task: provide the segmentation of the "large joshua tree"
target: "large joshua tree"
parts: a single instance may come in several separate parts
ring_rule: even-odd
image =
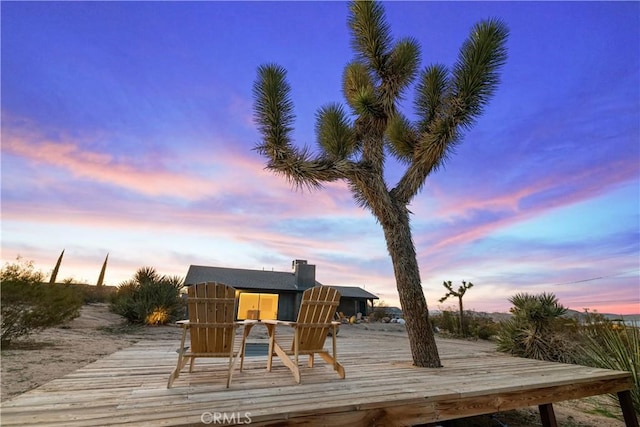
[[[356,56],[346,67],[343,74],[343,93],[350,110],[337,103],[319,108],[316,119],[318,150],[295,146],[291,137],[294,114],[285,69],[273,64],[260,66],[253,89],[255,117],[262,139],[256,150],[268,159],[267,168],[286,177],[297,187],[318,188],[325,182],[346,180],[358,204],[372,212],[382,227],[393,266],[400,301],[405,317],[414,365],[424,367],[440,367],[441,363],[428,317],[427,303],[422,288],[415,247],[412,238],[408,205],[421,189],[428,175],[438,168],[461,138],[461,133],[473,124],[496,89],[499,79],[498,73],[506,58],[507,27],[499,20],[486,20],[476,24],[461,48],[457,62],[450,70],[439,64],[419,70],[420,48],[416,40],[409,38],[393,41],[380,2],[350,2],[348,23]],[[415,120],[411,121],[398,109],[402,94],[415,79]],[[405,174],[392,186],[384,178],[385,159],[390,155],[406,166]]]

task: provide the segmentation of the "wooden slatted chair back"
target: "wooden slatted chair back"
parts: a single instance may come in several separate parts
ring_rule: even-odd
[[[316,286],[306,290],[303,294],[300,308],[296,324],[297,324],[299,343],[299,352],[322,350],[330,327],[340,300],[340,294],[336,289],[325,286]],[[292,343],[292,351],[294,350]]]
[[[191,344],[190,352],[194,355],[198,353],[212,355],[228,356],[233,347],[235,334],[234,325],[236,306],[235,288],[223,284],[212,282],[195,284],[189,287],[187,301],[189,316],[189,325]]]

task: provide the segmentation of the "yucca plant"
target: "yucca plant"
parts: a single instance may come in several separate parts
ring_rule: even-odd
[[[163,324],[181,317],[183,313],[183,302],[180,294],[183,284],[183,279],[177,276],[160,276],[153,267],[143,267],[136,272],[133,279],[120,284],[111,305],[111,310],[125,317],[131,323],[156,324]]]
[[[63,249],[51,274],[49,283],[51,284],[56,283],[57,275],[58,274],[61,263],[64,253],[64,249]]]
[[[559,320],[560,316],[566,313],[567,309],[560,305],[555,295],[550,293],[537,294],[519,293],[508,299],[514,305],[510,310],[513,316],[510,320],[502,322],[498,339],[498,350],[517,356],[535,359],[570,363],[574,362],[574,343],[564,336],[562,330],[563,326]]]
[[[633,380],[633,386],[631,393],[633,405],[636,412],[640,414],[640,332],[639,325],[635,322],[630,326],[618,327],[614,324],[609,324],[603,327],[586,330],[584,343],[581,348],[583,357],[581,361],[585,365],[602,368],[630,372]],[[610,396],[617,401],[617,395]]]

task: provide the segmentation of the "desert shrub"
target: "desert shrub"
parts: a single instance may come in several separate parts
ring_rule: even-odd
[[[465,326],[465,330],[467,331],[468,335],[477,339],[488,340],[498,335],[499,331],[499,324],[494,321],[488,314],[471,311],[466,311],[464,316]]]
[[[134,278],[119,285],[111,300],[111,310],[123,316],[131,323],[150,324],[164,324],[182,317],[184,306],[180,293],[183,286],[183,279],[177,277],[161,276],[152,267],[143,267],[136,272]]]
[[[139,285],[134,279],[123,283],[118,286],[116,292],[110,297],[110,310],[124,317],[131,322],[135,322],[139,317],[136,313],[136,306],[135,302],[138,296],[136,296]]]
[[[24,337],[39,330],[59,325],[78,316],[82,303],[82,296],[78,288],[71,284],[57,283],[51,284],[43,282],[44,277],[43,273],[34,269],[33,262],[25,261],[18,257],[15,263],[5,265],[0,272],[0,301],[2,317],[1,324],[1,343],[3,347],[9,345],[14,340],[20,337]]]
[[[114,286],[99,285],[99,286],[86,284],[79,281],[72,277],[67,277],[56,283],[74,285],[82,296],[83,302],[85,304],[100,303],[105,303],[110,301],[110,296],[118,289]],[[55,269],[52,274],[52,278],[55,278]]]
[[[444,310],[439,313],[430,314],[430,321],[433,327],[436,327],[440,332],[444,332],[446,334],[456,335],[459,329],[459,316],[452,311],[448,310]]]
[[[76,284],[82,295],[84,304],[101,303],[107,303],[111,301],[112,294],[113,296],[118,288],[114,286],[99,286],[83,284]]]
[[[389,307],[382,301],[381,301],[374,307],[372,312],[370,313],[369,318],[372,321],[381,321],[383,318],[390,317]]]
[[[640,330],[637,324],[630,326],[621,325],[610,322],[599,322],[583,328],[584,342],[581,346],[581,364],[601,368],[631,372],[633,383],[631,394],[633,405],[637,413],[640,413]],[[616,401],[618,399],[616,395],[610,396]]]
[[[459,317],[452,311],[442,311],[442,329],[443,329],[451,333],[456,333],[459,329]]]
[[[508,300],[514,305],[510,310],[513,315],[511,319],[501,323],[498,337],[498,350],[517,356],[535,359],[568,363],[574,363],[576,358],[578,342],[567,339],[570,330],[571,322],[561,317],[568,310],[559,304],[555,295],[544,293],[536,295],[522,293],[516,295]]]
[[[499,324],[493,321],[491,317],[485,313],[480,313],[473,311],[465,311],[463,317],[465,336],[459,334],[460,329],[459,325],[460,317],[458,313],[450,310],[445,310],[438,314],[431,315],[430,318],[433,325],[438,327],[442,331],[455,337],[469,337],[479,339],[488,340],[498,334],[499,330]]]

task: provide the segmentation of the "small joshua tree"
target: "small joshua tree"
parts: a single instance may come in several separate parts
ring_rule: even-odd
[[[441,303],[448,299],[450,297],[457,297],[459,302],[459,315],[460,319],[459,330],[460,335],[464,336],[465,334],[463,319],[464,314],[463,309],[463,303],[462,299],[468,289],[474,286],[471,282],[468,283],[463,280],[461,285],[456,292],[453,289],[451,281],[444,281],[443,286],[449,291],[438,301]]]

